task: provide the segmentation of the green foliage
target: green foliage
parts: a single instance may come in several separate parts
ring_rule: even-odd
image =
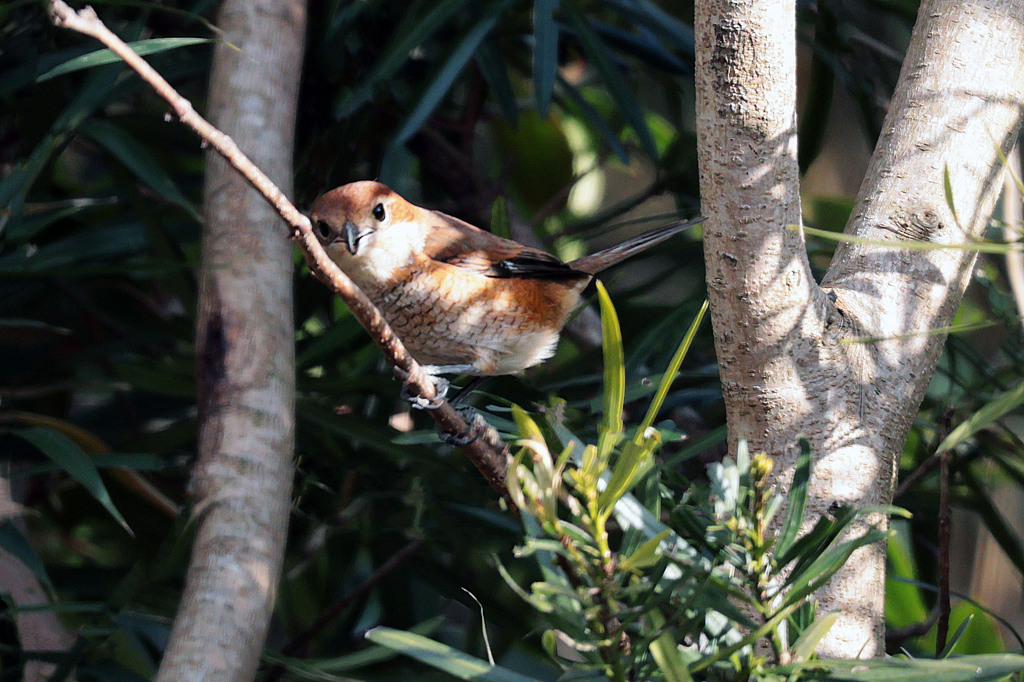
[[[950,450],[962,444],[982,429],[989,426],[1009,413],[1019,408],[1024,401],[1024,382],[1020,382],[1011,389],[1000,394],[984,404],[975,412],[958,425],[950,434],[943,439],[936,450],[937,454]]]
[[[708,327],[677,343],[704,298],[700,240],[680,238],[605,278],[621,317],[613,391],[604,391],[598,349],[583,336],[567,335],[553,360],[522,378],[498,378],[479,402],[495,424],[528,440],[519,470],[556,481],[583,516],[571,516],[567,501],[547,497],[545,511],[583,557],[578,569],[599,591],[582,595],[553,558],[569,552],[536,521],[523,530],[458,454],[440,446],[432,430],[405,414],[377,351],[343,308],[296,263],[297,465],[286,566],[261,679],[451,679],[395,652],[415,650],[416,641],[365,642],[364,633],[377,626],[402,629],[482,660],[486,653],[477,607],[461,590],[468,587],[482,601],[492,652],[502,668],[536,679],[554,679],[567,662],[545,654],[575,641],[597,648],[578,655],[600,668],[605,639],[580,620],[550,619],[584,604],[639,604],[645,588],[653,598],[619,620],[634,653],[617,661],[671,680],[718,673],[751,658],[734,626],[745,618],[773,619],[780,611],[737,613],[731,599],[763,589],[749,572],[723,579],[714,570],[760,557],[770,538],[757,536],[754,479],[742,461],[705,469],[726,437]],[[0,544],[36,572],[51,600],[14,610],[52,610],[81,635],[54,675],[91,681],[151,678],[179,601],[191,537],[188,479],[197,451],[193,344],[203,153],[192,133],[165,117],[165,106],[133,75],[88,40],[49,26],[43,2],[0,2],[0,444],[25,513],[24,524],[0,525]],[[486,226],[496,195],[499,231],[510,215],[528,219],[539,242],[562,256],[589,251],[610,232],[694,214],[698,209],[691,78],[695,47],[686,4],[640,0],[473,3],[463,0],[312,4],[298,125],[295,193],[302,207],[328,187],[377,176],[418,202]],[[1024,570],[1020,538],[991,491],[998,484],[1024,488],[1014,400],[999,401],[1024,375],[1016,310],[998,267],[986,260],[963,320],[999,320],[1007,339],[992,354],[953,338],[900,466],[906,475],[934,453],[947,407],[956,408],[954,424],[974,424],[952,448],[955,503],[992,531],[1018,572]],[[800,5],[801,31],[818,61],[800,119],[820,126],[835,82],[854,98],[872,142],[898,65],[859,52],[865,28],[828,2]],[[203,111],[210,66],[214,1],[98,4],[97,12]],[[904,580],[890,599],[893,626],[917,624],[933,603],[936,476],[925,476],[898,501],[916,513],[906,525]],[[774,547],[803,572],[802,591],[842,556],[832,532],[854,513],[844,509],[802,538],[791,523]],[[800,606],[789,617],[779,648],[807,657],[830,615],[812,621]],[[955,652],[995,652],[991,613],[977,609]],[[917,7],[885,1],[870,10],[899,40]],[[831,228],[852,208],[852,198],[811,198]],[[827,152],[810,126],[801,129],[801,164]],[[532,602],[551,605],[545,616],[504,586],[493,559]],[[899,642],[914,653],[935,653],[927,635]],[[818,661],[800,674],[844,668]],[[544,407],[514,416],[506,404]],[[786,509],[798,509],[800,474]],[[600,537],[612,559],[591,554]],[[546,450],[552,460],[549,472],[535,461]],[[55,655],[17,651],[23,661]],[[686,587],[686,570],[706,580]],[[589,474],[577,478],[586,452]],[[614,581],[599,571],[614,563]]]
[[[120,63],[121,59],[109,49],[100,49],[62,63],[36,77],[36,83],[40,83],[50,79],[80,70],[89,69],[108,64]],[[158,54],[165,51],[212,42],[206,39],[194,38],[168,38],[136,41],[127,44],[137,55],[144,56]]]
[[[426,664],[440,669],[459,679],[468,680],[479,680],[483,682],[530,682],[531,678],[477,659],[450,647],[416,634],[383,627],[379,627],[367,632],[367,639],[377,644],[413,657]]]
[[[866,661],[816,661],[811,663],[781,667],[777,672],[800,680],[843,680],[853,682],[887,682],[891,681],[954,682],[973,680],[1002,680],[1024,668],[1024,657],[1010,654],[980,655],[938,661],[900,658]]]
[[[801,536],[812,452],[804,441],[778,535],[769,529],[782,501],[767,484],[773,461],[763,453],[751,456],[741,442],[736,459],[710,465],[706,483],[692,482],[686,490],[673,490],[654,458],[662,445],[656,430],[646,427],[630,436],[621,419],[623,350],[618,322],[606,291],[599,285],[605,355],[604,415],[595,444],[573,435],[556,415],[542,425],[517,406],[512,407],[520,447],[509,470],[509,494],[522,515],[526,541],[516,550],[517,557],[536,561],[542,578],[524,588],[499,564],[508,586],[532,606],[548,625],[542,640],[549,655],[565,671],[560,679],[665,680],[793,679],[854,680],[936,679],[941,680],[997,679],[1024,668],[1024,656],[998,655],[951,657],[972,619],[965,617],[940,660],[892,658],[855,662],[815,660],[814,649],[836,620],[837,613],[817,614],[812,596],[858,548],[885,539],[885,534],[872,529],[849,533],[858,517],[871,511],[906,515],[896,508],[854,510],[839,508]],[[531,680],[416,634],[380,629],[368,633],[368,639],[463,679]],[[684,353],[703,317],[703,308],[685,336],[673,361]],[[754,648],[759,639],[770,643],[769,657]],[[662,387],[672,384],[675,372],[667,372]],[[974,636],[990,641],[993,633],[980,632]],[[668,523],[659,521],[659,511],[667,512]],[[639,498],[630,492],[645,483]],[[555,450],[545,432],[555,434]]]
[[[793,542],[802,515],[811,455],[806,447],[792,487],[780,548],[768,528],[782,501],[767,486],[772,461],[762,453],[751,457],[742,446],[736,459],[710,465],[707,484],[691,484],[687,490],[675,490],[663,483],[654,457],[662,441],[650,426],[629,437],[621,419],[623,351],[618,323],[606,292],[599,287],[604,332],[605,366],[604,418],[596,444],[588,444],[551,418],[546,427],[558,437],[557,455],[552,452],[539,424],[519,408],[513,408],[522,446],[509,471],[509,493],[522,514],[527,537],[518,554],[537,558],[545,579],[518,590],[546,619],[551,629],[546,642],[560,642],[572,655],[549,648],[549,653],[569,669],[602,672],[612,679],[740,679],[764,673],[765,659],[752,648],[761,637],[770,641],[775,661],[809,656],[830,619],[815,621],[810,595],[836,571],[856,548],[881,540],[884,535],[872,530],[844,540],[839,537],[859,515],[851,510],[840,510],[831,518],[822,518],[810,533]],[[638,510],[648,520],[645,528],[630,518]],[[700,321],[700,314],[680,346],[685,348]],[[669,522],[659,530],[658,510],[665,509]],[[644,481],[643,501],[630,493]],[[662,387],[671,384],[675,374],[666,372]]]
[[[55,610],[82,638],[60,664],[59,678],[75,668],[79,679],[129,679],[153,675],[178,605],[191,538],[188,479],[197,451],[193,343],[203,161],[202,147],[140,80],[91,40],[51,26],[41,3],[0,3],[0,163],[0,444],[26,514],[24,525],[3,524],[0,544],[31,567],[49,591],[50,602],[14,607]],[[526,637],[533,624],[528,606],[501,586],[490,557],[510,560],[519,529],[459,453],[442,447],[424,419],[409,419],[377,351],[341,305],[305,273],[296,257],[297,468],[286,566],[262,676],[292,678],[430,679],[423,667],[361,637],[367,629],[381,624],[430,636],[458,649],[481,655],[477,609],[460,588],[470,589],[482,601],[495,656],[530,674],[551,672],[539,641]],[[607,156],[646,161],[631,121],[620,115],[603,81],[566,77],[566,64],[583,64],[559,3],[420,2],[406,3],[312,3],[298,133],[296,193],[301,208],[330,186],[380,176],[417,201],[487,226],[494,195],[505,198],[498,215],[528,216],[550,202],[536,229],[549,248],[586,251],[598,232],[566,229],[592,216],[593,207],[552,200],[582,173],[604,178]],[[98,4],[101,17],[204,112],[216,3],[187,1],[144,5]],[[644,401],[647,367],[673,352],[654,327],[666,305],[700,295],[700,243],[682,237],[639,270],[617,277],[611,289],[625,312],[625,338],[638,343],[625,384]],[[686,106],[677,77],[641,88],[632,79],[648,53],[670,53],[684,65],[693,59],[666,33],[612,45],[608,26],[629,27],[657,10],[638,6],[633,14],[574,3],[621,81],[645,116],[659,100]],[[601,381],[597,347],[565,340],[556,359],[530,378],[496,380],[492,390],[523,405],[542,400],[557,389],[580,424],[589,423],[585,405]],[[704,367],[688,368],[664,401],[690,407],[699,422],[717,396],[706,334],[696,341]],[[681,189],[661,220],[693,215],[696,172],[691,155],[658,173]],[[671,274],[680,291],[632,307],[626,302]],[[523,172],[506,177],[504,160],[516,155]],[[668,133],[692,142],[692,130],[682,121]],[[537,97],[547,98],[546,116],[530,108]],[[543,83],[534,95],[534,52]],[[542,137],[519,142],[534,122]],[[629,208],[625,204],[605,217],[612,222]],[[543,37],[533,43],[534,15]]]
[[[36,427],[12,431],[13,434],[27,441],[57,464],[95,498],[126,531],[131,532],[124,518],[114,505],[94,463],[74,441],[56,430]]]

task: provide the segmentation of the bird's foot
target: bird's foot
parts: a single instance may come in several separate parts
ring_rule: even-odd
[[[476,409],[463,405],[455,407],[456,411],[467,425],[466,431],[458,433],[450,433],[439,430],[439,438],[446,444],[452,447],[461,447],[476,441],[489,425]]]
[[[413,408],[424,410],[435,410],[439,408],[444,401],[449,389],[449,383],[446,379],[428,373],[428,377],[432,380],[435,390],[435,396],[429,399],[422,396],[412,394],[409,390],[408,382],[409,374],[401,368],[395,367],[394,372],[396,378],[403,383],[400,396],[401,394],[402,399],[410,403]]]

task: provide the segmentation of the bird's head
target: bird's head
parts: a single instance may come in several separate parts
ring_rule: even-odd
[[[360,181],[347,184],[329,191],[315,201],[310,212],[314,233],[332,256],[342,256],[332,246],[339,247],[343,245],[351,257],[394,241],[389,233],[405,232],[416,223],[415,207],[385,185],[372,181]]]

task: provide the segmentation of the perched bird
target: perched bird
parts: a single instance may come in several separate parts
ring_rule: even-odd
[[[594,254],[565,263],[550,254],[495,235],[450,216],[411,204],[386,186],[369,180],[340,186],[317,199],[309,213],[315,232],[331,258],[368,295],[411,353],[429,374],[499,375],[513,373],[538,364],[553,355],[560,332],[596,273],[660,242],[703,220],[699,218],[649,231]]]

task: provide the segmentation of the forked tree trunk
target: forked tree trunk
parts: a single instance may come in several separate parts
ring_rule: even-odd
[[[294,426],[294,370],[292,294],[292,252],[276,212],[221,158],[211,153],[207,159],[204,232],[197,343],[200,417],[199,462],[193,476],[194,513],[197,531],[183,599],[159,673],[159,680],[251,680],[258,665],[278,585],[290,504]],[[226,0],[218,16],[224,39],[216,48],[210,87],[209,115],[213,123],[228,134],[286,193],[291,193],[293,139],[306,12],[304,0]]]
[[[732,448],[740,437],[776,458],[775,483],[784,489],[792,477],[799,433],[808,436],[816,455],[808,511],[819,516],[836,504],[863,506],[891,501],[898,458],[941,351],[944,335],[929,332],[949,325],[969,280],[976,253],[963,249],[921,250],[849,243],[839,248],[822,286],[813,282],[801,234],[786,227],[800,222],[795,119],[795,8],[792,0],[699,0],[696,7],[698,127],[702,204],[709,219],[705,233],[707,277]],[[924,0],[895,93],[846,233],[878,242],[912,239],[942,244],[963,244],[986,228],[1000,188],[999,150],[1008,154],[1020,127],[1024,80],[1024,1],[967,2]],[[842,616],[818,652],[843,657],[879,655],[884,644],[884,546],[861,549],[819,596],[822,610],[841,610]],[[946,203],[943,177],[948,168],[956,215]]]

